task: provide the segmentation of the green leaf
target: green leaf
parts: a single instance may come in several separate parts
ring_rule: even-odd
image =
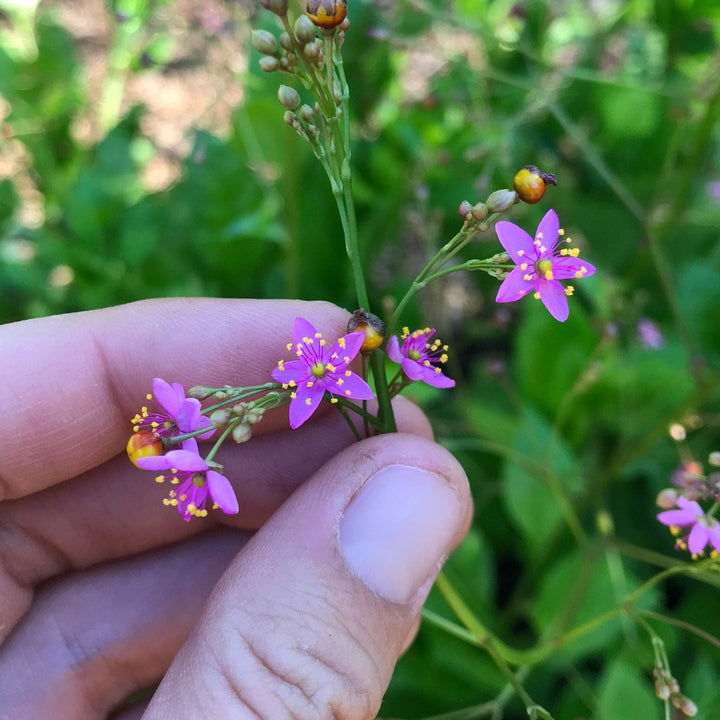
[[[609,666],[601,680],[598,699],[597,720],[652,720],[658,720],[662,714],[662,706],[660,701],[656,698],[652,689],[652,680],[637,665],[621,657],[615,661]]]

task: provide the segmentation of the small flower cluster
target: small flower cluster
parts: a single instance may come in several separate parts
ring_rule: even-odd
[[[155,479],[160,483],[168,481],[173,486],[163,504],[176,508],[184,521],[208,515],[207,505],[231,515],[239,511],[238,501],[230,482],[221,472],[223,467],[212,459],[223,442],[230,436],[237,444],[249,440],[254,427],[269,409],[289,403],[289,424],[294,430],[304,424],[325,400],[340,406],[343,412],[357,411],[367,420],[367,411],[353,401],[367,402],[375,397],[371,386],[349,367],[359,353],[368,354],[378,349],[384,340],[385,326],[379,318],[361,309],[353,314],[348,324],[349,332],[329,345],[318,330],[305,318],[295,318],[293,340],[286,348],[295,354],[292,360],[280,360],[270,374],[274,381],[260,386],[212,388],[197,385],[186,394],[182,385],[155,378],[153,382],[152,406],[144,406],[132,419],[133,433],[127,445],[127,453],[137,468],[160,473]],[[410,333],[405,327],[401,344],[397,336],[390,337],[387,347],[388,357],[401,366],[398,374],[404,377],[401,383],[395,382],[393,394],[414,381],[421,381],[438,388],[454,387],[455,382],[443,374],[439,366],[447,361],[447,346],[432,338],[434,330],[427,328]],[[197,440],[209,440],[219,430],[220,436],[206,458],[201,457]],[[200,401],[211,398],[219,402],[203,410]],[[252,395],[261,395],[257,399],[246,401]]]
[[[720,523],[714,515],[720,499],[720,472],[714,472],[704,476],[702,466],[694,461],[686,461],[671,475],[674,487],[664,489],[658,496],[656,504],[665,510],[657,515],[658,521],[667,526],[676,538],[676,549],[690,552],[693,559],[702,557],[707,546],[711,546],[710,557],[720,557]],[[697,500],[714,500],[713,508],[707,514]],[[720,466],[720,453],[712,453],[709,460],[711,465]]]
[[[694,717],[697,713],[698,709],[696,704],[689,698],[681,693],[678,681],[662,666],[658,664],[653,671],[653,679],[656,696],[661,700],[669,703],[686,717]]]

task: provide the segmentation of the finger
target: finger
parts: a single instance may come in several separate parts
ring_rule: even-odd
[[[328,463],[290,497],[233,562],[211,596],[206,612],[168,671],[145,714],[146,720],[204,718],[295,718],[341,717],[347,720],[374,718],[396,661],[415,625],[422,603],[443,560],[465,533],[470,522],[471,502],[465,476],[459,464],[442,448],[424,439],[405,435],[375,437],[352,446]]]
[[[47,718],[66,720],[105,718],[110,710],[132,694],[156,681],[186,638],[213,586],[227,565],[248,539],[249,533],[225,529],[158,551],[68,576],[47,586],[41,591],[33,608],[0,649],[0,717],[16,720]]]
[[[0,461],[0,499],[25,495],[77,475],[106,461],[125,447],[132,417],[143,402],[155,375],[189,386],[199,384],[211,386],[260,384],[271,381],[270,373],[278,360],[286,356],[295,316],[305,317],[328,337],[345,334],[348,312],[328,303],[292,301],[198,299],[176,298],[144,301],[106,309],[20,322],[0,328],[0,363],[3,392],[0,396],[0,429],[5,445]],[[268,419],[259,426],[262,433],[280,424],[281,414]]]
[[[0,504],[0,641],[29,609],[35,584],[59,574],[174,542],[211,528],[215,522],[224,522],[237,527],[258,528],[297,487],[333,456],[356,440],[338,413],[331,413],[295,431],[288,430],[259,437],[239,446],[232,444],[220,456],[239,498],[239,513],[235,517],[213,512],[208,518],[185,523],[174,508],[163,508],[161,501],[166,491],[153,480],[153,475],[133,467],[124,455],[73,479],[19,499]],[[394,404],[398,425],[402,431],[432,437],[430,427],[421,410],[409,401],[398,398]]]

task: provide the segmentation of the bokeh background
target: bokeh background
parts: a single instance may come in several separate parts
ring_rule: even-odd
[[[483,200],[529,162],[559,176],[538,206],[517,205],[508,216],[531,232],[550,206],[599,273],[577,284],[568,322],[557,324],[538,302],[496,306],[497,280],[480,274],[456,274],[430,287],[408,311],[405,324],[435,326],[453,349],[448,371],[459,382],[456,392],[412,389],[434,420],[439,440],[459,456],[471,479],[477,510],[473,532],[448,565],[447,575],[474,612],[510,646],[526,649],[623,604],[629,594],[658,572],[686,561],[655,517],[654,498],[680,462],[720,449],[720,130],[720,5],[712,0],[446,0],[350,0],[351,27],[343,51],[352,94],[354,182],[362,246],[374,311],[385,315],[435,250],[459,229],[458,203]],[[277,30],[273,17],[248,2],[213,0],[0,0],[0,323],[166,295],[289,297],[330,300],[354,310],[341,230],[326,178],[306,145],[284,124],[275,91],[284,77],[262,73],[248,41],[251,26]],[[522,674],[528,691],[560,720],[650,720],[667,717],[652,688],[653,651],[646,631],[625,616],[603,624]],[[401,660],[381,714],[386,718],[524,718],[525,710],[510,694],[488,709],[506,682],[483,651],[425,622],[414,648]],[[720,578],[710,571],[695,579],[678,575],[642,594],[636,605],[666,644],[674,673],[705,719],[720,717]],[[487,257],[500,249],[491,229],[466,249],[465,257]],[[434,613],[454,617],[435,591],[428,605]]]

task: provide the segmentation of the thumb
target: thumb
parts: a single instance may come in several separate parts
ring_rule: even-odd
[[[416,628],[421,606],[442,563],[466,532],[471,519],[471,501],[464,472],[455,459],[438,445],[416,436],[397,434],[376,437],[356,444],[341,453],[298,489],[242,550],[216,587],[198,626],[175,659],[146,711],[145,720],[216,718],[278,720],[332,718],[363,720],[375,717],[396,662]]]

